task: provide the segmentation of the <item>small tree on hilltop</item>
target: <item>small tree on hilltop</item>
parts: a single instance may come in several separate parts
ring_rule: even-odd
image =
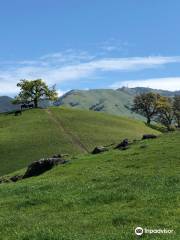
[[[158,111],[157,120],[162,124],[169,130],[171,130],[172,124],[174,119],[174,115],[173,102],[171,98],[161,96],[159,100],[158,101]]]
[[[20,81],[17,85],[17,87],[20,87],[20,92],[15,98],[13,102],[15,104],[17,104],[29,102],[33,102],[36,109],[37,107],[38,109],[38,104],[40,100],[56,100],[58,96],[54,85],[52,88],[49,88],[46,84],[42,79],[31,80],[27,80],[23,79],[25,80],[20,80]]]
[[[176,95],[174,98],[173,105],[174,113],[176,120],[178,128],[180,128],[180,95]]]
[[[147,124],[150,124],[153,117],[157,114],[158,100],[160,97],[160,95],[158,94],[153,93],[149,92],[151,93],[144,93],[137,95],[134,99],[133,105],[132,107],[132,111],[133,111],[144,116],[147,120]]]

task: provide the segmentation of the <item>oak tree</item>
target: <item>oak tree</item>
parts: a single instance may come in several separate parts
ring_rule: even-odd
[[[35,108],[38,108],[39,101],[42,100],[56,100],[58,96],[55,86],[49,87],[48,86],[42,79],[30,80],[22,79],[18,84],[17,82],[17,87],[21,88],[19,94],[15,97],[14,102],[16,104],[24,103],[28,103],[33,102]]]
[[[150,92],[151,93],[143,93],[136,96],[135,96],[132,108],[132,112],[133,111],[144,116],[147,120],[147,124],[150,124],[153,118],[157,113],[158,99],[161,97],[159,96],[161,95]]]

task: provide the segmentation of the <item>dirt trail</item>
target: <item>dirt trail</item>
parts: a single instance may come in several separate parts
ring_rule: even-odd
[[[56,126],[62,130],[69,140],[70,143],[76,146],[81,150],[86,151],[84,152],[89,152],[89,151],[86,147],[80,140],[80,139],[71,132],[66,128],[65,127],[60,118],[57,118],[57,117],[53,115],[52,111],[50,109],[46,109],[46,111],[50,118],[56,125]]]

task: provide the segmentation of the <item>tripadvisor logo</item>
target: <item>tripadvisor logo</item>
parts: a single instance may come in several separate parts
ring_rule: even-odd
[[[138,226],[135,230],[135,234],[139,236],[141,236],[143,233],[143,228],[139,227]]]
[[[144,229],[141,227],[136,227],[135,230],[135,234],[138,236],[140,236],[144,234],[170,234],[174,233],[174,230],[172,229],[152,229],[144,228]]]

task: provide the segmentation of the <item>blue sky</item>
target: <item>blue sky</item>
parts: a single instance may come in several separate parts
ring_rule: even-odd
[[[180,31],[179,27],[180,17],[180,0],[153,0],[149,1],[141,0],[56,0],[0,0],[0,95],[9,95],[13,96],[17,91],[16,84],[19,79],[25,78],[29,79],[42,78],[50,85],[56,84],[60,94],[71,89],[108,88],[117,88],[125,85],[130,87],[139,86],[143,86],[175,90],[180,88]]]

